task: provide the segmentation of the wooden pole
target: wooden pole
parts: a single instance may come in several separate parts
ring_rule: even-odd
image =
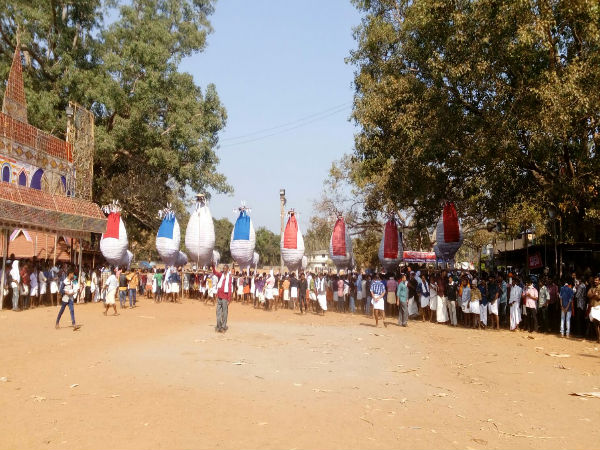
[[[79,250],[79,274],[78,278],[79,282],[81,282],[82,266],[82,242],[81,237],[79,240],[78,238]]]
[[[0,304],[0,312],[3,308],[4,296],[5,285],[7,277],[6,270],[6,262],[8,254],[8,241],[9,237],[8,233],[8,229],[3,229],[3,239],[4,247],[3,245],[2,274],[2,278],[0,284],[0,295],[1,299]]]
[[[57,254],[57,249],[58,235],[56,235],[54,236],[54,240],[53,259],[53,266],[56,266]]]

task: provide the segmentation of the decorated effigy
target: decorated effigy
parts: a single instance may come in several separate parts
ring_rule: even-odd
[[[125,269],[129,269],[131,265],[134,256],[132,252],[130,250],[126,250],[125,254],[121,260],[117,265],[121,268]]]
[[[120,265],[123,260],[127,257],[128,238],[124,223],[121,216],[121,208],[118,201],[114,201],[109,205],[102,207],[104,213],[108,215],[107,220],[107,227],[105,232],[102,236],[100,242],[100,251],[108,263],[115,266]]]
[[[215,235],[213,219],[206,199],[204,195],[198,195],[195,208],[191,215],[187,226],[185,238],[185,245],[189,254],[190,261],[200,266],[209,265],[212,260],[215,241]]]
[[[288,214],[289,217],[282,236],[280,246],[282,258],[285,265],[291,270],[296,270],[301,267],[302,259],[305,249],[303,237],[300,231],[294,210],[291,210]]]
[[[398,229],[398,223],[395,216],[391,215],[388,219],[384,226],[382,238],[380,244],[378,255],[381,264],[386,271],[395,271],[400,263],[403,259],[403,249],[402,236]]]
[[[213,254],[212,256],[211,263],[215,265],[216,266],[218,265],[221,257],[220,252],[216,250],[213,250]]]
[[[181,267],[185,266],[188,262],[188,258],[186,254],[182,251],[178,251],[174,264],[177,267]]]
[[[444,261],[444,257],[437,244],[436,243],[433,247],[433,248],[435,255],[436,261]]]
[[[437,251],[441,257],[440,259],[444,261],[450,261],[454,259],[456,253],[462,245],[463,237],[462,232],[457,213],[456,208],[453,202],[446,202],[436,228],[436,245],[438,249]]]
[[[255,271],[259,263],[260,257],[258,253],[256,252],[253,253],[252,266],[254,267]]]
[[[329,254],[331,259],[338,270],[347,269],[352,266],[352,242],[342,215],[339,213],[330,239]]]
[[[250,210],[243,205],[238,209],[239,214],[231,234],[230,245],[230,250],[232,258],[240,267],[247,267],[253,264],[254,251],[256,239],[254,227],[251,219],[249,215]]]
[[[163,210],[159,211],[159,217],[163,219],[158,230],[156,238],[156,248],[162,260],[168,265],[175,263],[179,255],[180,243],[180,227],[174,213],[169,206]]]

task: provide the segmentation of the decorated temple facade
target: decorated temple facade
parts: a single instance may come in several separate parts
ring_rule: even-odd
[[[73,172],[73,150],[71,144],[47,133],[29,124],[27,120],[27,106],[24,90],[20,52],[17,48],[14,54],[12,65],[3,99],[2,111],[0,115],[0,173],[2,182],[5,182],[44,191],[53,194],[71,194],[67,188],[68,182]]]
[[[105,232],[106,220],[99,206],[89,201],[92,195],[76,196],[74,148],[72,143],[49,134],[28,123],[26,98],[24,88],[21,52],[17,44],[14,54],[11,68],[3,96],[2,110],[0,116],[0,228],[2,232],[1,242],[4,254],[14,253],[16,257],[61,260],[74,260],[73,249],[90,248],[93,234]]]

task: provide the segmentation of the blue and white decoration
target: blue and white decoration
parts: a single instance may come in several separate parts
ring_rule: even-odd
[[[239,209],[238,207],[239,214],[231,234],[230,246],[230,250],[233,260],[241,267],[249,267],[253,262],[255,244],[256,240],[255,231],[249,214],[250,209],[243,205]]]
[[[158,231],[156,238],[156,248],[162,260],[168,265],[175,263],[179,255],[180,243],[181,238],[180,233],[180,227],[174,213],[168,204],[166,209],[159,211],[159,216],[163,219]]]

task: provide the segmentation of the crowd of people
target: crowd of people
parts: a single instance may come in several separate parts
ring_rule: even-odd
[[[390,317],[397,317],[398,326],[407,326],[409,319],[480,329],[519,329],[531,332],[559,333],[567,337],[573,335],[600,340],[600,277],[583,278],[574,273],[559,282],[549,277],[523,277],[516,273],[479,274],[473,271],[414,270],[410,265],[395,273],[332,273],[249,271],[225,272],[227,288],[222,287],[223,273],[213,269],[192,271],[173,267],[146,269],[94,268],[84,267],[80,272],[71,264],[53,265],[43,261],[28,260],[17,261],[12,254],[2,274],[5,288],[4,295],[15,311],[46,305],[60,306],[57,327],[64,309],[68,306],[75,327],[73,303],[104,302],[106,315],[112,308],[114,315],[119,314],[116,305],[117,298],[121,308],[136,308],[137,294],[157,302],[180,302],[183,297],[217,305],[225,293],[226,300],[268,310],[286,309],[304,314],[308,313],[323,314],[332,310],[338,313],[364,314],[387,326]]]

